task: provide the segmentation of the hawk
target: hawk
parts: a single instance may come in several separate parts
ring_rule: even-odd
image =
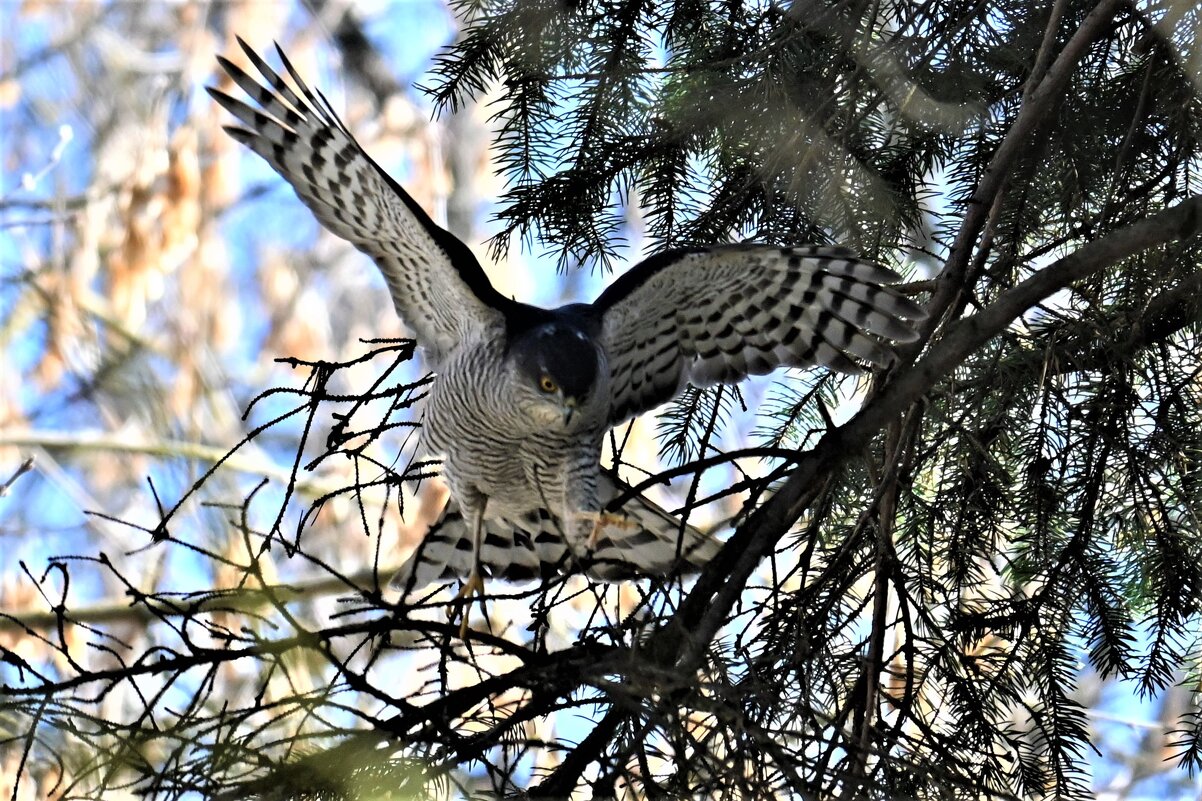
[[[279,172],[326,228],[368,254],[382,271],[397,312],[410,327],[437,376],[424,407],[423,447],[441,460],[452,500],[394,581],[408,589],[455,576],[467,579],[460,596],[478,592],[484,575],[520,579],[579,569],[604,580],[699,569],[717,551],[719,543],[640,497],[626,506],[623,518],[604,511],[625,489],[600,464],[603,437],[611,428],[669,400],[686,387],[728,383],[783,367],[821,365],[849,373],[892,364],[890,343],[915,340],[913,323],[927,316],[921,307],[886,286],[901,280],[899,275],[839,248],[744,245],[674,249],[649,257],[621,276],[592,302],[545,309],[505,297],[493,287],[466,244],[441,227],[361,148],[321,93],[308,89],[277,44],[276,51],[292,85],[238,39],[264,84],[221,56],[219,65],[259,108],[210,87],[212,97],[244,125],[225,129]]]

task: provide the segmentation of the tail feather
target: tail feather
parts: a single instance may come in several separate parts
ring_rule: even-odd
[[[666,576],[674,571],[689,573],[699,571],[718,551],[722,543],[710,535],[688,525],[644,497],[637,495],[607,517],[620,521],[601,527],[592,553],[573,553],[564,540],[562,521],[546,510],[537,510],[517,520],[486,519],[480,560],[486,576],[515,582],[545,580],[555,576],[579,571],[601,581],[618,581],[633,578]],[[435,583],[468,577],[472,568],[472,533],[455,500],[451,499],[418,547],[392,579],[391,585],[407,593]],[[623,494],[628,487],[609,474],[603,474],[597,490],[603,507]]]

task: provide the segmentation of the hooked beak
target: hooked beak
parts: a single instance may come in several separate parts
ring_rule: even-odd
[[[572,397],[565,397],[567,398],[562,398],[561,403],[563,410],[563,417],[564,425],[566,426],[570,424],[576,410],[577,402],[576,398]]]

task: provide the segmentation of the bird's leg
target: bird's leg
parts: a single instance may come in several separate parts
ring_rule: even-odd
[[[570,462],[565,469],[564,496],[569,540],[574,552],[582,545],[585,556],[591,556],[597,549],[603,531],[608,528],[640,528],[637,524],[630,523],[625,516],[605,511],[598,495],[600,444],[599,440],[589,449],[583,452],[581,458]]]
[[[472,567],[468,577],[448,607],[449,622],[453,622],[456,614],[461,612],[460,639],[465,638],[470,615],[470,605],[473,597],[479,596],[483,609],[483,582],[481,572],[481,553],[487,497],[484,497],[478,507],[473,503],[472,526],[473,536]]]
[[[603,511],[581,511],[574,514],[576,520],[588,525],[589,533],[584,538],[586,552],[590,554],[596,550],[602,532],[608,528],[619,528],[627,531],[641,529],[641,525],[624,515]]]

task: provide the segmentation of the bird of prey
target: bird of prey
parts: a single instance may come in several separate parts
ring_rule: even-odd
[[[372,257],[385,278],[397,312],[412,330],[437,376],[424,409],[423,448],[441,458],[452,501],[397,578],[408,589],[451,576],[467,579],[460,596],[471,598],[485,575],[521,579],[580,569],[601,580],[699,569],[718,549],[718,543],[643,499],[636,499],[621,518],[604,510],[624,489],[600,465],[603,438],[610,428],[672,399],[689,383],[700,387],[770,372],[778,367],[822,365],[848,373],[891,364],[890,341],[911,342],[917,335],[911,323],[927,316],[921,307],[886,286],[901,280],[897,274],[839,248],[738,245],[670,250],[646,259],[615,280],[595,301],[545,309],[505,297],[493,287],[468,246],[438,225],[358,144],[323,95],[308,88],[279,47],[275,49],[292,85],[239,39],[264,84],[221,56],[219,65],[259,108],[209,87],[210,95],[244,125],[225,129],[279,172],[325,227]]]

